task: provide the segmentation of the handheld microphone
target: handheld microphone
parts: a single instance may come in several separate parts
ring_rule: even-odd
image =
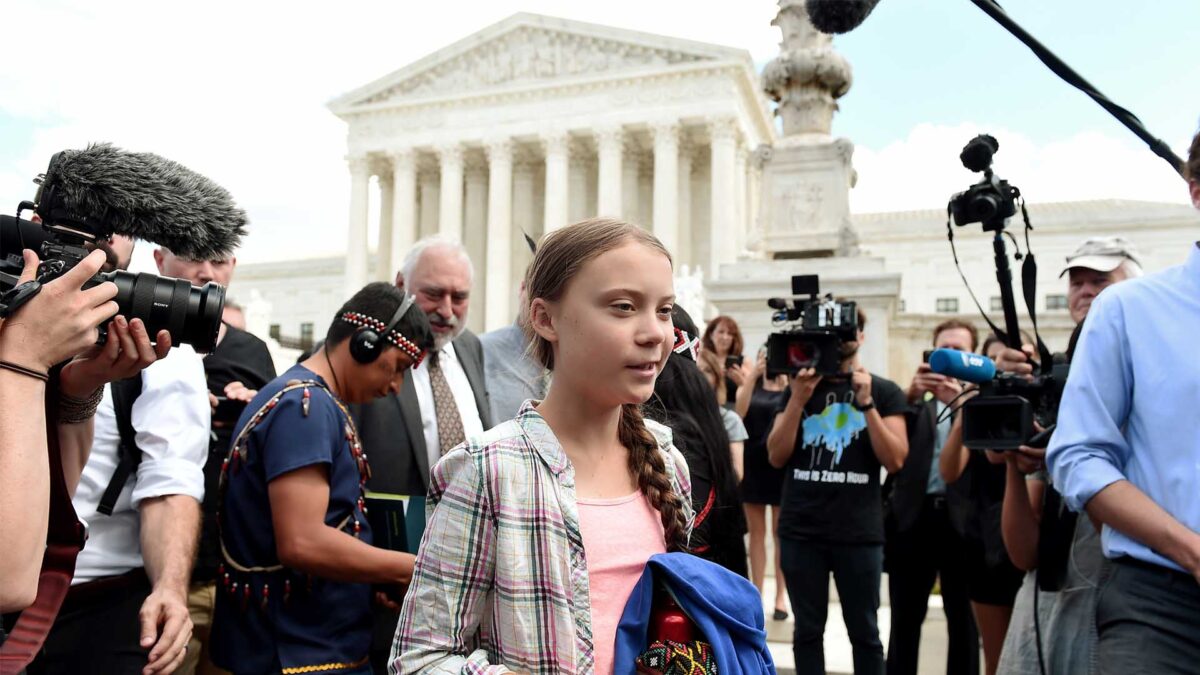
[[[943,348],[932,351],[929,360],[930,369],[936,373],[964,381],[979,384],[991,381],[995,377],[996,371],[995,364],[985,356],[952,349]]]
[[[90,235],[95,239],[105,239],[115,233],[156,243],[187,259],[200,260],[224,259],[232,255],[245,233],[246,213],[236,206],[228,192],[211,180],[175,162],[154,154],[126,152],[106,143],[97,143],[83,150],[68,150],[57,153],[51,160],[38,193],[35,210],[47,226],[69,228]]]
[[[810,20],[817,29],[826,34],[845,33],[859,26],[873,10],[880,0],[807,0],[806,9]]]

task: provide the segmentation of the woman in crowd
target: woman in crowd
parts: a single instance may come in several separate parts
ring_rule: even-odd
[[[726,371],[740,370],[740,366],[729,364],[729,357],[742,358],[744,347],[742,335],[739,327],[735,320],[727,316],[718,316],[708,323],[702,338],[702,352],[708,352],[716,356],[716,361],[720,366],[717,371],[724,374],[725,390],[722,405],[732,407],[738,399],[737,393],[740,383],[734,374]],[[745,411],[741,410],[738,415],[744,415]]]
[[[747,437],[744,446],[744,474],[741,485],[741,496],[749,532],[749,556],[751,579],[761,593],[763,589],[766,561],[767,506],[771,507],[771,532],[774,539],[774,565],[776,582],[773,619],[782,621],[788,618],[786,589],[779,563],[779,544],[777,532],[784,475],[784,470],[772,467],[768,460],[766,438],[787,386],[787,376],[782,374],[772,378],[766,375],[766,347],[759,350],[749,378],[752,383],[752,394],[744,420]]]
[[[729,441],[729,451],[732,459],[737,481],[741,481],[743,473],[743,451],[747,433],[741,417],[727,406],[726,388],[721,386],[722,376],[726,371],[722,363],[714,353],[701,348],[698,357],[699,371],[706,379],[711,388],[710,394],[715,396],[716,401],[720,408],[721,416]],[[736,367],[740,372],[741,366]]]
[[[432,469],[429,521],[397,629],[394,668],[399,672],[491,672],[505,668],[533,673],[611,673],[616,628],[628,597],[652,554],[687,549],[692,516],[687,465],[666,427],[643,419],[640,406],[652,396],[656,379],[672,349],[673,263],[663,244],[642,228],[609,219],[593,219],[557,230],[543,239],[527,274],[527,333],[534,358],[554,374],[544,402],[527,402],[517,417],[452,450]]]

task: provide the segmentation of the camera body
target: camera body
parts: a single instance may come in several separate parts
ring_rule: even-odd
[[[972,171],[984,173],[984,179],[952,197],[948,206],[957,227],[980,222],[985,232],[1003,230],[1005,220],[1017,214],[1016,201],[1020,194],[1018,189],[996,176],[991,168],[994,153],[998,150],[998,142],[991,135],[980,135],[968,142],[959,156],[965,167]]]
[[[1008,373],[1000,373],[992,380],[980,385],[980,394],[963,404],[962,439],[965,447],[975,450],[1014,450],[1029,443],[1037,433],[1033,423],[1048,427],[1055,423],[1069,369],[1069,364],[1055,364],[1048,374],[1039,375],[1030,380]]]
[[[767,341],[767,374],[770,378],[780,374],[793,375],[803,369],[813,368],[819,376],[839,375],[843,343],[856,341],[858,337],[857,307],[855,302],[836,302],[830,294],[819,298],[819,279],[817,275],[798,275],[792,277],[792,296],[809,296],[794,300],[790,307],[783,298],[773,298],[767,303],[775,311],[772,316],[773,325],[787,325],[787,327],[770,335]]]

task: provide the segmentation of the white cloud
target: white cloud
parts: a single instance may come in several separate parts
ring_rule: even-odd
[[[1020,133],[995,126],[966,123],[954,126],[921,124],[913,128],[906,138],[891,143],[878,150],[860,146],[855,150],[854,163],[860,179],[851,193],[851,208],[855,213],[918,209],[943,208],[950,196],[980,179],[962,166],[958,156],[966,142],[979,133],[989,133],[998,139],[1000,148],[994,157],[995,172],[1020,188],[1029,203],[1117,198],[1180,203],[1187,203],[1186,185],[1168,166],[1131,135],[1127,137],[1093,131],[1083,131],[1061,140],[1039,145]],[[1186,157],[1186,147],[1175,151]]]

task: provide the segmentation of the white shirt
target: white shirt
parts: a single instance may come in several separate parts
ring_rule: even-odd
[[[211,411],[207,396],[208,391],[201,357],[188,345],[171,348],[168,355],[143,371],[143,390],[132,406],[131,421],[136,433],[136,442],[141,451],[141,460],[135,475],[131,475],[115,504],[112,515],[107,517],[96,510],[117,466],[117,447],[119,440],[110,386],[106,385],[103,399],[95,415],[93,445],[72,502],[79,517],[89,524],[89,537],[77,560],[73,584],[121,574],[144,565],[140,545],[140,521],[137,509],[143,499],[176,494],[188,495],[200,502],[204,493],[203,467],[208,455]]]
[[[462,421],[465,439],[484,433],[473,390],[460,362],[457,358],[452,342],[448,344],[440,350],[439,363],[452,393]],[[423,432],[431,469],[436,464],[442,455],[439,444],[435,405],[428,367],[431,360],[428,356],[412,374],[413,382],[422,416]]]

